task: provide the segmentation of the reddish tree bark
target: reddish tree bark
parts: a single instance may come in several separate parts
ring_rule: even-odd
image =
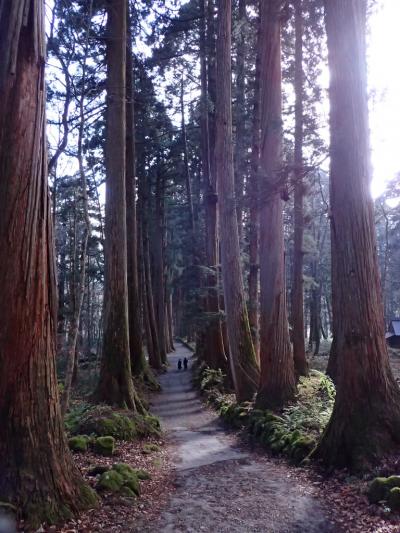
[[[305,353],[304,314],[303,269],[304,258],[303,245],[304,223],[303,200],[304,189],[303,182],[303,101],[304,94],[303,81],[303,41],[302,0],[295,0],[295,95],[296,99],[295,106],[295,136],[294,159],[294,246],[293,279],[291,310],[293,333],[293,353],[296,376],[308,375],[308,365]]]
[[[250,400],[257,389],[259,374],[252,341],[245,301],[240,261],[239,239],[237,222],[233,167],[231,88],[231,0],[220,0],[218,6],[217,69],[216,132],[216,146],[215,159],[220,216],[221,259],[227,329],[228,333],[230,362],[235,391],[238,401]]]
[[[365,31],[366,25],[366,2],[362,0],[329,0],[325,2],[330,75],[331,178],[330,187],[332,242],[334,263],[334,278],[333,304],[337,365],[337,393],[332,416],[315,454],[329,465],[362,468],[377,460],[400,444],[400,391],[391,373],[384,333],[384,321],[377,260],[373,205],[370,189],[369,131],[368,120]]]
[[[20,516],[36,529],[41,522],[52,522],[69,517],[81,509],[95,503],[96,497],[85,484],[68,451],[60,412],[55,362],[56,316],[56,289],[53,234],[47,180],[45,121],[45,90],[44,73],[45,61],[44,2],[0,0],[0,196],[0,300],[0,421],[1,427],[0,452],[0,501],[15,505]]]
[[[130,356],[132,373],[136,376],[148,377],[152,380],[143,351],[142,334],[142,304],[140,296],[138,276],[138,239],[136,197],[136,165],[135,142],[134,103],[135,90],[134,92],[132,37],[130,26],[129,4],[127,6],[127,32],[128,36],[126,52],[126,126],[126,193],[127,259],[128,307],[129,333]]]
[[[206,277],[206,282],[208,289],[206,300],[206,311],[212,315],[201,338],[203,358],[208,366],[215,368],[227,369],[227,360],[224,349],[221,327],[218,286],[218,273],[217,269],[218,261],[217,210],[216,177],[211,171],[212,166],[211,162],[214,152],[210,142],[210,128],[215,139],[215,120],[214,111],[210,109],[214,106],[208,104],[208,99],[215,105],[215,90],[213,90],[213,64],[215,60],[215,39],[213,33],[213,4],[212,0],[206,5],[205,0],[200,0],[200,41],[201,83],[201,148],[202,174],[204,191],[206,238],[206,263],[209,271]],[[209,22],[206,29],[206,18]]]
[[[281,104],[282,93],[281,86],[281,0],[270,0],[261,4],[261,126],[260,185],[261,198],[260,217],[260,343],[261,382],[257,398],[258,405],[265,407],[280,407],[294,396],[295,390],[294,368],[287,319],[285,281],[283,219],[281,193],[282,184],[281,171],[282,162],[281,157],[282,127]]]
[[[258,200],[259,187],[258,180],[260,149],[260,121],[261,117],[260,113],[261,109],[260,102],[260,72],[261,50],[260,41],[261,37],[260,18],[258,16],[257,25],[257,29],[258,33],[257,38],[256,63],[254,83],[254,91],[252,137],[251,170],[249,186],[250,209],[249,218],[249,261],[250,263],[248,281],[249,300],[248,304],[249,320],[254,346],[258,358],[259,356],[259,333],[258,292],[259,268],[258,260],[259,256],[259,213]],[[257,6],[260,14],[261,7],[259,1]]]
[[[130,359],[128,312],[127,257],[126,206],[126,43],[127,36],[126,11],[127,4],[126,0],[108,0],[107,8],[107,123],[105,157],[106,169],[106,197],[105,254],[104,330],[103,341],[103,351],[99,382],[95,396],[98,401],[136,409]]]

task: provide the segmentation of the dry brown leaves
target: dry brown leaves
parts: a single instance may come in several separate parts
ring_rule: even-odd
[[[141,497],[135,500],[114,495],[102,494],[99,506],[83,513],[76,519],[72,520],[61,526],[44,526],[38,530],[39,532],[70,533],[86,533],[105,532],[116,533],[134,531],[134,524],[138,517],[151,521],[165,501],[172,488],[174,480],[173,472],[163,440],[153,438],[146,440],[131,442],[118,442],[116,452],[113,457],[102,457],[91,452],[74,454],[75,461],[89,485],[95,488],[98,478],[88,475],[88,470],[95,465],[107,465],[111,466],[115,463],[126,463],[135,468],[147,470],[151,476],[150,480],[140,481]],[[148,454],[142,452],[145,443],[153,443],[160,446],[161,451]]]

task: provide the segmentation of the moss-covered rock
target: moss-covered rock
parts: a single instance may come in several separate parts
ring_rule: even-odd
[[[389,506],[392,511],[400,511],[400,487],[395,486],[397,487],[392,488],[389,492],[387,500]]]
[[[122,463],[117,464],[113,465],[112,469],[122,476],[124,486],[128,487],[132,491],[133,491],[135,495],[140,496],[140,484],[138,476],[134,469],[130,465]]]
[[[161,434],[161,426],[159,418],[150,414],[143,415],[135,415],[135,421],[136,429],[138,436],[142,438],[147,437],[159,437]]]
[[[151,474],[145,470],[141,469],[134,469],[134,471],[137,476],[139,480],[150,480],[151,478]]]
[[[143,445],[142,452],[145,454],[150,454],[154,452],[158,452],[162,450],[161,449],[157,444],[149,443],[147,443]]]
[[[123,476],[113,469],[112,469],[102,474],[97,485],[98,490],[102,490],[112,492],[118,492],[124,485],[124,480]]]
[[[376,503],[387,499],[392,488],[400,488],[400,476],[391,476],[387,478],[385,477],[378,477],[373,480],[370,485],[367,494],[368,500],[372,503]]]
[[[91,476],[95,476],[100,475],[110,470],[110,466],[106,465],[95,465],[88,470],[88,475]]]
[[[307,457],[316,446],[316,442],[314,438],[307,436],[301,436],[293,442],[291,449],[291,456],[293,460],[297,463],[301,462],[305,458]]]
[[[95,441],[95,451],[99,454],[105,456],[112,456],[114,452],[115,448],[115,441],[114,437],[110,436],[105,436],[101,437],[98,437]]]
[[[138,435],[133,413],[127,410],[116,412],[109,406],[92,406],[88,409],[80,416],[79,423],[73,426],[73,434],[77,432],[99,436],[111,436],[117,439],[129,441],[134,440]]]
[[[135,492],[131,490],[128,486],[124,486],[120,489],[119,493],[122,496],[129,498],[136,498],[136,496]]]
[[[88,446],[90,439],[88,436],[84,435],[77,435],[79,436],[71,437],[68,441],[68,445],[70,449],[74,452],[86,452],[88,448]]]

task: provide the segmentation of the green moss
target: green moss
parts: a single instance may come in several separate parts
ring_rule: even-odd
[[[370,485],[368,491],[367,496],[370,503],[376,503],[383,500],[387,499],[391,489],[400,487],[400,476],[391,476],[387,478],[383,477],[378,477],[373,480]]]
[[[314,438],[307,436],[301,436],[293,442],[292,446],[291,455],[293,460],[298,463],[308,456],[315,447],[316,446],[316,442]]]
[[[103,490],[111,492],[118,492],[124,485],[124,480],[123,476],[116,471],[112,469],[102,474],[99,480],[97,487],[99,490]]]
[[[147,413],[148,414],[142,415],[135,415],[135,420],[136,428],[138,436],[142,438],[154,436],[158,438],[161,434],[161,426],[160,421],[157,417]]]
[[[82,483],[80,489],[80,504],[82,509],[87,509],[92,507],[96,507],[98,503],[98,497],[96,493],[90,486],[85,483]]]
[[[134,471],[137,476],[139,480],[150,480],[151,478],[151,474],[145,470],[141,469],[134,469]]]
[[[150,454],[154,452],[158,452],[161,451],[161,447],[156,444],[150,443],[146,443],[148,444],[144,444],[142,450],[144,454]]]
[[[86,452],[88,448],[88,445],[90,440],[88,436],[84,435],[80,435],[78,436],[72,437],[68,440],[68,444],[70,449],[75,452]]]
[[[124,486],[120,489],[119,494],[122,496],[130,498],[136,498],[136,495],[134,491],[132,490],[127,486]]]
[[[140,491],[140,484],[138,476],[134,469],[130,465],[121,463],[119,464],[114,464],[112,469],[122,476],[124,486],[128,487],[132,491],[139,497]]]
[[[389,506],[392,511],[400,511],[400,487],[396,486],[390,490],[387,500]]]
[[[110,470],[110,467],[107,465],[95,465],[88,470],[88,475],[91,476],[96,476],[104,473]]]
[[[111,436],[105,436],[101,437],[98,437],[95,442],[95,448],[96,452],[102,455],[107,456],[112,456],[114,452],[115,446],[115,439]]]

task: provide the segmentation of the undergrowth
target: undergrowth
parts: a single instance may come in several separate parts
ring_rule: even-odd
[[[222,418],[231,426],[247,430],[251,437],[259,442],[274,453],[281,453],[287,456],[295,463],[299,463],[305,459],[314,448],[328,422],[332,412],[335,395],[335,388],[333,382],[323,373],[313,370],[308,377],[302,377],[299,382],[298,391],[294,402],[278,413],[267,410],[256,409],[252,402],[237,403],[233,394],[227,394],[224,390],[225,376],[221,370],[214,370],[200,364],[195,377],[195,383],[208,400],[217,410]]]

